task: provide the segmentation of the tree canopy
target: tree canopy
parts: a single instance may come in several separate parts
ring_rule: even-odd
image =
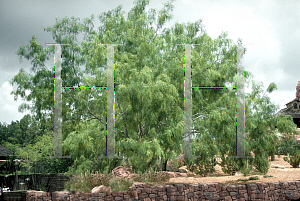
[[[193,86],[235,86],[237,73],[237,47],[224,31],[219,37],[213,40],[206,32],[201,19],[193,23],[181,24],[177,23],[170,28],[162,29],[166,22],[172,18],[171,12],[174,7],[171,2],[166,3],[156,17],[156,10],[152,9],[146,14],[145,9],[150,1],[138,0],[130,11],[126,20],[121,11],[122,5],[99,16],[101,24],[98,31],[93,30],[94,15],[80,22],[79,18],[64,18],[58,21],[51,27],[44,28],[47,32],[51,32],[55,43],[71,44],[62,48],[62,74],[63,86],[78,86],[81,82],[85,86],[107,86],[107,72],[101,73],[100,68],[107,69],[107,55],[106,46],[97,44],[125,44],[115,46],[114,58],[115,68],[115,147],[116,153],[128,157],[134,169],[142,172],[153,166],[158,158],[161,158],[162,170],[166,170],[166,162],[183,152],[184,132],[184,46],[179,44],[196,44],[192,51],[192,70]],[[85,89],[77,90],[63,89],[62,113],[63,117],[63,153],[73,156],[75,169],[94,168],[109,171],[121,164],[123,160],[106,158],[98,160],[98,156],[105,156],[106,114],[106,89]],[[222,165],[226,164],[227,171],[231,173],[236,171],[247,159],[225,159],[225,155],[235,155],[236,111],[236,91],[227,89],[212,90],[208,89],[192,89],[193,99],[193,123],[198,134],[193,141],[193,156],[204,156],[199,159],[187,159],[190,169],[195,161],[198,165],[217,154],[222,155]],[[29,45],[20,47],[16,53],[32,62],[33,76],[22,69],[10,83],[19,85],[17,90],[12,92],[16,100],[19,95],[28,101],[34,101],[32,106],[21,104],[20,111],[28,109],[35,114],[35,121],[40,123],[41,128],[45,130],[54,129],[48,122],[53,122],[54,112],[54,71],[45,66],[45,61],[53,58],[54,46],[44,48],[37,42],[37,38],[33,35]],[[251,162],[264,171],[266,170],[265,155],[274,154],[275,149],[270,140],[276,140],[274,136],[266,131],[266,126],[270,126],[272,131],[276,124],[280,132],[290,133],[295,132],[291,119],[280,116],[275,118],[275,107],[266,96],[259,97],[259,86],[254,85],[252,94],[246,95],[246,129],[250,134],[245,143],[247,156],[252,149],[257,157]],[[81,46],[76,42],[78,33],[85,33]],[[266,92],[272,92],[277,86],[272,82]],[[252,73],[245,71],[245,78],[248,83]],[[84,76],[79,67],[83,65],[88,76]],[[29,96],[25,95],[25,89],[30,90]],[[252,113],[251,104],[256,112]],[[22,128],[26,130],[26,122]],[[160,29],[162,34],[157,34]]]

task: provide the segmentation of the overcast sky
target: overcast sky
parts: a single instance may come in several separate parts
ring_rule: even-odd
[[[245,56],[245,70],[252,72],[256,81],[263,82],[265,91],[270,82],[275,82],[279,89],[269,95],[271,102],[284,108],[286,103],[295,98],[296,88],[297,83],[300,79],[300,1],[296,0],[282,1],[278,0],[266,1],[254,0],[250,1],[234,0],[221,1],[217,0],[178,0],[174,2],[173,19],[165,26],[169,28],[177,22],[181,23],[194,22],[201,19],[209,36],[215,39],[224,31],[228,31],[228,37],[235,42],[241,37],[244,43],[253,45],[244,45],[248,50]],[[18,106],[24,101],[20,98],[15,102],[10,92],[16,90],[16,86],[11,86],[8,81],[18,74],[19,70],[23,68],[30,73],[31,63],[25,59],[20,64],[18,56],[13,52],[21,46],[28,45],[31,37],[35,35],[39,44],[43,45],[54,42],[51,33],[44,31],[43,27],[54,25],[56,16],[60,18],[75,16],[81,19],[95,15],[94,29],[97,29],[100,24],[97,16],[102,13],[113,9],[122,3],[125,19],[128,12],[133,6],[133,0],[96,0],[82,1],[76,0],[52,1],[30,0],[0,0],[0,70],[1,74],[0,81],[0,122],[10,123],[20,119],[30,112],[18,113]],[[157,10],[163,9],[163,3],[168,1],[152,0],[146,10],[153,8]],[[46,63],[49,70],[53,65],[53,60]],[[247,94],[250,89],[246,89]]]

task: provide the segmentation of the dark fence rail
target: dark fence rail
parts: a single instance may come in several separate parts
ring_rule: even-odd
[[[64,184],[65,182],[70,180],[70,177],[65,176],[63,173],[58,173],[54,174],[38,174],[22,175],[18,175],[18,184],[17,189],[20,190],[35,190],[49,192],[59,191],[63,191],[64,189]],[[16,184],[15,183],[15,175],[10,175],[6,177],[4,176],[0,176],[0,183],[2,188],[5,185],[10,188],[11,192],[13,190]]]

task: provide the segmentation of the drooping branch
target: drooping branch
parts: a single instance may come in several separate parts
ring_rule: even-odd
[[[102,124],[106,126],[106,122],[103,122],[102,119],[101,119],[91,112],[91,111],[88,106],[88,99],[87,101],[87,105],[86,103],[88,111],[90,115],[92,115],[95,119],[99,120]]]
[[[124,132],[123,132],[127,137],[128,139],[129,137],[127,127],[126,121],[124,117],[124,113],[121,108],[116,98],[116,102],[120,111],[121,116],[124,123],[125,134]]]

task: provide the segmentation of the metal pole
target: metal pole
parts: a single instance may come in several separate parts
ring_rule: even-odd
[[[54,158],[67,158],[71,158],[71,156],[62,156],[62,92],[61,94],[62,90],[61,69],[61,45],[70,45],[68,44],[64,44],[46,43],[46,45],[55,45],[55,55],[54,59],[55,67],[55,78],[54,83],[55,81],[54,92],[54,120]],[[49,156],[46,156],[46,158],[53,158],[53,157]]]
[[[237,115],[236,122],[237,120],[237,125],[236,130],[237,128],[236,141],[236,156],[228,156],[228,158],[254,158],[254,156],[245,156],[245,113],[244,86],[244,58],[245,50],[242,44],[239,44],[237,51]]]
[[[17,191],[18,189],[18,161],[20,160],[16,159],[15,162],[15,180],[14,191]]]
[[[122,44],[99,44],[102,45],[107,45],[107,122],[107,126],[106,131],[107,129],[106,140],[106,156],[101,156],[98,158],[124,158],[121,156],[114,156],[115,154],[115,144],[114,140],[115,136],[114,134],[115,118],[115,96],[114,75],[114,45],[124,45]]]

